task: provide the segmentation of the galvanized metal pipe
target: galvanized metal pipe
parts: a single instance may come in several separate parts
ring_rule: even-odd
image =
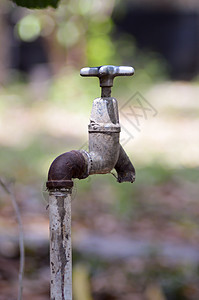
[[[72,300],[72,265],[71,230],[71,189],[62,189],[56,190],[50,190],[49,195],[49,208],[50,230],[50,258],[51,280],[50,286],[51,300]]]

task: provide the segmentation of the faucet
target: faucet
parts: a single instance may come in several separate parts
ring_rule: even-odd
[[[85,77],[94,76],[99,78],[101,90],[101,97],[94,99],[90,119],[90,123],[88,127],[89,137],[89,152],[82,150],[78,151],[74,150],[65,153],[57,157],[53,162],[49,170],[48,176],[48,180],[46,185],[49,190],[55,188],[72,188],[73,184],[72,178],[76,178],[83,179],[93,174],[103,174],[110,173],[115,168],[117,175],[117,181],[120,183],[127,181],[133,183],[135,180],[135,170],[126,153],[119,142],[119,136],[121,129],[119,122],[119,118],[117,100],[111,96],[111,88],[113,85],[113,81],[116,76],[130,76],[134,74],[134,70],[133,67],[105,65],[106,66],[87,68],[81,68],[80,75]]]
[[[73,184],[73,178],[83,179],[93,174],[106,174],[115,169],[117,173],[117,180],[119,183],[126,182],[134,183],[135,179],[135,170],[130,160],[119,141],[119,137],[121,129],[119,122],[118,106],[116,98],[111,97],[111,89],[115,77],[120,76],[130,76],[134,74],[134,69],[131,67],[106,65],[101,67],[81,68],[80,75],[85,77],[94,76],[99,78],[101,90],[101,97],[94,99],[90,119],[90,123],[88,127],[89,137],[89,151],[81,150],[73,150],[62,154],[53,161],[48,172],[48,179],[46,186],[49,192],[49,207],[50,229],[50,256],[51,278],[51,300],[72,300],[72,262],[71,239],[71,196]]]

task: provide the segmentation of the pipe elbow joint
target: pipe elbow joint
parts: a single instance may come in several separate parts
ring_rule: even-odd
[[[49,170],[48,175],[48,180],[46,184],[46,186],[48,190],[55,189],[67,188],[71,188],[73,187],[73,183],[72,178],[76,178],[81,179],[85,178],[88,176],[87,167],[87,161],[86,161],[84,156],[80,151],[72,150],[72,151],[64,153],[57,157],[52,163]]]

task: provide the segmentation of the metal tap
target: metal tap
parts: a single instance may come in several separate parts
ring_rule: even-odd
[[[105,65],[107,66],[95,67],[90,68],[88,67],[80,69],[80,75],[85,77],[92,76],[98,77],[99,79],[102,90],[101,97],[94,99],[90,119],[90,123],[88,127],[89,137],[89,151],[79,151],[73,150],[57,157],[53,162],[49,170],[47,185],[47,189],[60,188],[71,188],[73,184],[72,178],[76,178],[83,179],[93,174],[101,174],[110,173],[114,167],[117,172],[117,179],[119,183],[127,181],[130,182],[135,182],[135,170],[127,155],[119,142],[119,137],[121,129],[119,122],[119,118],[117,100],[111,96],[111,88],[113,85],[114,78],[118,76],[130,76],[134,74],[134,68],[127,66],[119,66]]]
[[[46,184],[49,194],[50,239],[50,255],[51,277],[51,299],[60,300],[72,300],[72,279],[71,234],[71,195],[73,184],[73,178],[83,179],[93,174],[101,174],[110,173],[114,167],[117,172],[117,178],[118,182],[134,182],[135,178],[135,170],[127,155],[123,149],[119,142],[120,127],[117,100],[111,97],[111,89],[115,76],[128,76],[133,75],[134,71],[132,67],[118,67],[109,65],[95,68],[82,68],[80,74],[83,76],[95,76],[99,77],[102,93],[101,97],[94,100],[88,129],[89,133],[89,151],[79,151],[73,150],[60,155],[53,162],[50,167],[48,174],[48,180]]]
[[[135,170],[128,157],[119,142],[119,134],[121,130],[119,122],[119,118],[117,100],[111,96],[111,88],[113,85],[113,81],[116,76],[130,76],[134,74],[134,70],[132,67],[124,66],[117,66],[107,65],[105,66],[89,68],[89,67],[81,69],[80,74],[82,76],[94,76],[99,78],[100,86],[102,88],[101,93],[101,97],[94,100],[90,119],[89,130],[89,152],[87,155],[91,163],[90,164],[88,173],[90,174],[109,173],[114,167],[118,174],[118,182],[128,181],[133,182],[135,179]]]

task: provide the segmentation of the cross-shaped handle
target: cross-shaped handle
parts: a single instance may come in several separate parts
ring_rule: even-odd
[[[112,87],[113,85],[113,79],[117,76],[131,76],[134,74],[134,70],[132,67],[128,66],[122,66],[104,65],[106,66],[94,67],[90,67],[82,68],[80,72],[80,75],[83,76],[94,76],[99,78],[101,87]]]

